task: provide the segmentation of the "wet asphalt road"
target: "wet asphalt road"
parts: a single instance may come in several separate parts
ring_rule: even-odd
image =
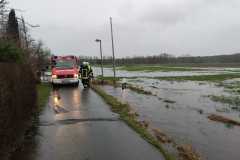
[[[13,158],[13,160],[25,159],[26,160],[104,160],[161,160],[165,158],[153,147],[144,140],[123,122],[118,119],[118,115],[111,112],[109,108],[97,94],[90,89],[83,89],[82,87],[76,88],[68,87],[64,87],[52,92],[47,105],[40,118],[40,125],[38,135],[26,145],[25,149],[16,154]]]

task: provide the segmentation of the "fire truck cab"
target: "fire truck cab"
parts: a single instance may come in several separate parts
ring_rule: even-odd
[[[78,86],[79,82],[79,59],[75,56],[69,55],[67,56],[53,56],[51,57],[52,73],[52,83],[53,85],[68,84],[72,84],[76,86]]]

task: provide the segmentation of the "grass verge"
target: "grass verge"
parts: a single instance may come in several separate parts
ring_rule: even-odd
[[[33,114],[32,117],[32,123],[30,127],[28,129],[25,134],[25,140],[30,139],[36,135],[38,130],[39,120],[39,116],[41,112],[45,106],[45,105],[50,94],[50,89],[51,89],[50,85],[46,84],[38,84],[37,87],[37,108]]]
[[[130,110],[130,106],[127,104],[121,102],[116,98],[110,95],[109,95],[102,89],[98,86],[94,85],[92,85],[92,89],[101,96],[106,103],[110,105],[112,111],[119,114],[121,119],[124,121],[132,128],[143,138],[149,143],[156,147],[163,155],[164,156],[166,160],[174,160],[175,158],[166,151],[165,151],[160,143],[150,134],[146,128],[145,128],[140,124],[139,123],[135,117],[130,114],[129,115]]]
[[[41,112],[45,105],[50,94],[50,92],[51,88],[49,84],[40,84],[38,85],[37,86],[37,91],[38,95],[37,93],[38,97],[37,100],[38,102],[37,101],[38,107],[38,112]]]

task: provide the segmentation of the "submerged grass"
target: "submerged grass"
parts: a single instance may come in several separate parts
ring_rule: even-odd
[[[225,73],[225,74],[207,75],[202,75],[184,76],[177,76],[159,77],[146,77],[142,76],[136,77],[118,77],[117,76],[116,81],[120,81],[122,78],[131,79],[136,79],[140,77],[145,78],[157,79],[161,80],[174,81],[206,81],[219,82],[230,79],[236,78],[240,78],[240,73]],[[99,80],[101,80],[101,79],[113,81],[114,79],[114,77],[107,77],[101,78],[100,76],[96,78]]]
[[[114,77],[103,77],[103,79],[100,75],[98,78],[97,76],[97,79],[93,81],[93,84],[97,84],[101,85],[99,84],[106,85],[114,85],[116,87],[121,87],[121,84],[119,83],[121,79],[120,77],[115,78],[116,83],[114,83]],[[144,88],[136,86],[129,84],[127,84],[127,88],[140,94],[151,95],[155,95],[150,91],[148,91],[144,90]]]
[[[239,78],[240,78],[240,74],[220,74],[216,75],[204,75],[188,76],[180,76],[164,77],[155,77],[155,79],[163,80],[176,81],[207,81],[218,82],[223,81],[228,79]]]
[[[164,72],[179,71],[190,71],[197,70],[190,67],[175,67],[163,66],[151,65],[153,66],[149,65],[130,65],[128,66],[123,66],[118,68],[118,70],[133,71],[137,71],[152,72],[160,71]]]
[[[219,96],[213,95],[208,96],[210,97],[210,99],[216,102],[219,102],[228,104],[238,106],[240,105],[240,97],[232,96],[222,96],[224,95]]]
[[[131,90],[136,92],[140,94],[148,95],[152,95],[154,94],[150,91],[147,91],[145,90],[141,87],[139,87],[128,84],[127,88],[129,88]]]
[[[213,121],[225,123],[227,124],[240,126],[240,122],[236,121],[237,120],[230,119],[226,117],[220,115],[212,114],[208,116],[208,120],[209,119]]]
[[[219,83],[219,86],[223,86],[226,90],[226,91],[230,91],[231,93],[240,94],[240,82],[238,81],[234,81],[230,83],[226,83],[222,82],[224,83]]]
[[[177,102],[172,100],[167,99],[163,101],[166,103],[172,103],[172,104]]]
[[[120,77],[115,77],[115,78],[110,76],[104,77],[106,76],[102,77],[103,76],[97,76],[96,79],[99,80],[109,80],[113,81],[114,80],[118,81],[122,78]]]
[[[103,68],[113,68],[113,65],[111,64],[103,64]],[[94,64],[93,67],[101,67],[101,64]]]
[[[129,104],[120,102],[118,99],[110,95],[109,95],[102,89],[98,86],[94,85],[92,85],[92,89],[102,97],[105,102],[111,106],[111,110],[114,112],[119,114],[121,119],[124,121],[132,128],[143,138],[149,143],[156,147],[163,155],[164,156],[166,160],[174,160],[175,158],[166,151],[165,151],[160,143],[150,134],[146,128],[139,124],[139,123],[135,117],[130,114],[129,115],[130,109],[130,108]]]

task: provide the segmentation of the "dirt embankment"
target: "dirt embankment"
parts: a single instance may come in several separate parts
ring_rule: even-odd
[[[31,116],[37,107],[36,106],[36,97],[37,99],[36,90],[36,86],[34,80],[33,75],[29,66],[10,63],[0,63],[0,123],[0,156],[2,160],[8,159],[10,153],[20,146],[23,139],[24,139],[24,135],[27,129],[31,123]]]

